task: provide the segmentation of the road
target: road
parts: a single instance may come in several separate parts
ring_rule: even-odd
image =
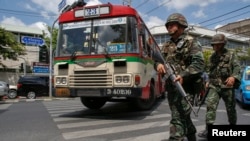
[[[82,105],[79,98],[74,99],[54,100],[37,100],[33,101],[23,100],[7,101],[0,103],[0,133],[1,141],[18,141],[22,140],[29,141],[143,141],[166,141],[169,135],[169,127],[170,113],[167,100],[159,100],[153,109],[149,111],[136,111],[127,103],[107,103],[101,110],[89,110]],[[203,105],[199,112],[199,116],[195,117],[192,113],[192,118],[197,128],[198,132],[205,128],[204,119],[205,108]],[[223,101],[221,101],[217,113],[216,124],[228,124],[226,113]],[[238,120],[238,124],[250,124],[249,118],[250,114],[249,110],[241,109],[237,104]],[[199,141],[205,140],[204,139],[198,138]],[[197,110],[198,106],[194,108]]]

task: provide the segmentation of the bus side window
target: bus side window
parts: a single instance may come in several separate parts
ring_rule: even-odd
[[[143,42],[144,46],[143,45],[144,49],[144,50],[148,57],[151,57],[151,51],[152,43],[150,39],[151,37],[149,31],[145,29],[144,39],[143,37],[144,44]]]
[[[152,48],[156,47],[155,46],[155,45],[151,36],[149,38],[148,36],[147,43],[148,51],[150,58],[152,54]]]
[[[127,31],[127,35],[126,38],[127,36],[126,42],[127,40],[127,45],[128,49],[127,50],[128,52],[137,53],[139,52],[138,44],[137,29],[137,22],[135,18],[133,17],[128,17]]]

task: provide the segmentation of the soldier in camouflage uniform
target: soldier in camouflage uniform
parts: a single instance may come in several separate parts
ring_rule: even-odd
[[[226,45],[227,40],[224,34],[217,34],[215,35],[214,35],[211,42],[214,52],[211,56],[210,58],[209,81],[207,85],[209,89],[209,91],[206,100],[207,109],[206,114],[206,129],[198,134],[198,136],[207,138],[207,132],[208,134],[207,128],[209,125],[213,125],[215,121],[216,117],[216,111],[219,103],[221,97],[225,103],[225,105],[227,112],[228,117],[228,121],[230,125],[235,125],[237,120],[237,115],[235,107],[236,102],[235,101],[234,94],[234,90],[233,86],[238,82],[240,82],[240,66],[236,57],[234,53],[223,47]]]
[[[202,88],[201,87],[202,84],[201,75],[204,69],[204,60],[202,50],[200,45],[194,38],[189,35],[186,35],[184,31],[188,26],[187,20],[183,15],[178,13],[174,13],[169,16],[165,25],[171,38],[168,42],[166,42],[161,50],[161,52],[166,61],[171,64],[175,67],[175,71],[176,77],[175,81],[179,81],[182,85],[187,94],[187,96],[191,103],[193,100],[194,94],[197,94],[199,90],[198,87]],[[186,135],[189,141],[196,141],[196,129],[191,119],[191,107],[185,99],[179,92],[169,77],[166,81],[165,87],[168,94],[168,101],[171,112],[170,130],[170,134],[169,141],[183,141]],[[155,69],[160,73],[164,74],[166,71],[164,68],[164,64],[156,61],[155,64]]]

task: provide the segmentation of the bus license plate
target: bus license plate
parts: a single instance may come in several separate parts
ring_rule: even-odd
[[[124,96],[128,95],[132,95],[132,90],[130,89],[107,89],[107,95],[124,95]]]

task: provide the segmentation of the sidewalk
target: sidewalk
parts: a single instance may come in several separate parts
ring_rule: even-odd
[[[8,99],[7,97],[2,101],[0,101],[0,105],[2,103],[8,103],[23,102],[28,102],[41,101],[45,101],[60,100],[72,100],[76,99],[74,97],[70,98],[66,98],[52,97],[38,97],[35,99],[28,99],[25,97],[19,97],[15,99]]]

